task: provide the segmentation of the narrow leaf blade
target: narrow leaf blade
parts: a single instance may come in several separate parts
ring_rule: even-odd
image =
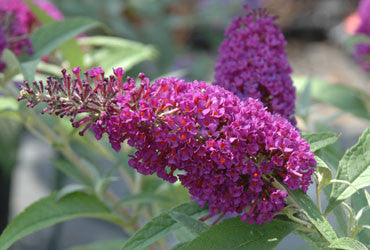
[[[181,226],[178,222],[173,219],[166,213],[163,213],[158,216],[154,218],[133,235],[124,245],[123,248],[125,250],[137,250],[142,249],[168,234],[173,231],[177,229]],[[206,209],[201,207],[195,202],[187,202],[176,207],[171,210],[185,214],[192,217],[198,218],[203,215]]]
[[[189,243],[180,248],[180,250],[209,249],[215,250],[258,249],[273,249],[278,243],[298,226],[296,223],[290,221],[279,219],[274,220],[261,226],[255,224],[251,225],[241,221],[239,217],[236,218],[228,219],[210,228],[210,229]]]
[[[77,246],[67,249],[70,250],[103,250],[101,249],[108,250],[120,250],[122,245],[123,243],[124,245],[125,240],[120,239],[117,239],[113,240],[107,240],[91,243],[93,244]]]
[[[346,183],[341,183],[335,182],[333,185],[328,205],[325,212],[327,214],[335,207],[348,198],[358,190],[369,185],[370,181],[370,128],[363,133],[358,142],[352,147],[346,151],[342,159],[340,160],[337,173],[335,179],[338,180],[348,182]]]
[[[318,187],[317,187],[319,191],[321,190],[328,185],[329,185],[332,178],[332,174],[331,170],[323,160],[317,156],[315,156],[315,159],[317,163],[317,170],[319,178],[318,178],[319,180]]]
[[[42,27],[35,31],[31,36],[31,41],[33,46],[34,52],[33,54],[23,60],[28,61],[41,58],[55,49],[65,42],[69,40],[75,36],[92,28],[99,26],[101,24],[97,21],[89,18],[81,17],[77,17],[75,18],[71,18],[58,22],[53,22],[46,24]]]
[[[310,221],[317,229],[323,236],[328,242],[332,242],[337,239],[337,236],[334,230],[329,223],[323,216],[309,196],[306,194],[301,190],[291,190],[287,187],[286,189],[288,193],[294,200],[302,210],[302,211],[307,217]]]
[[[348,86],[340,84],[330,84],[324,81],[318,79],[312,78],[310,84],[311,82],[311,97],[315,100],[321,102],[330,104],[342,110],[350,113],[356,116],[361,118],[370,119],[370,115],[364,100],[370,98],[360,91]],[[302,93],[304,89],[307,78],[303,77],[295,76],[293,81],[295,86],[298,93]]]
[[[339,238],[329,245],[329,248],[343,249],[348,250],[367,250],[368,248],[360,242],[354,239],[347,237],[341,237],[343,238]]]
[[[318,150],[336,142],[339,137],[339,135],[335,133],[323,132],[325,133],[306,133],[302,134],[303,139],[305,139],[310,145],[310,149],[313,153],[314,152]]]
[[[144,204],[156,202],[166,202],[170,200],[166,197],[166,196],[158,194],[152,193],[140,193],[138,194],[134,194],[129,196],[122,199],[118,202],[118,205],[126,205],[138,203],[139,204]]]
[[[327,249],[329,244],[328,243],[322,236],[319,232],[315,231],[316,232],[311,232],[295,230],[294,233],[295,234],[308,243],[313,247],[316,249]]]
[[[40,230],[61,222],[81,217],[89,217],[98,218],[110,221],[118,221],[119,217],[116,215],[111,213],[109,209],[100,201],[94,196],[76,192],[65,197],[58,201],[55,200],[56,194],[53,194],[34,203],[27,208],[21,213],[15,217],[13,221],[9,224],[0,237],[0,250],[6,250],[16,241],[29,234]]]
[[[193,218],[190,216],[186,214],[181,213],[174,211],[168,211],[167,213],[175,220],[186,228],[195,235],[199,235],[209,229],[209,226],[206,224],[198,220]]]
[[[40,28],[35,31],[31,36],[31,40],[34,52],[32,55],[22,56],[20,60],[21,62],[21,70],[23,74],[25,79],[29,81],[33,81],[34,77],[34,73],[39,62],[41,58],[60,46],[77,35],[90,29],[96,27],[101,24],[99,22],[89,18],[75,17],[77,18],[71,18],[58,22],[51,22],[46,24]]]

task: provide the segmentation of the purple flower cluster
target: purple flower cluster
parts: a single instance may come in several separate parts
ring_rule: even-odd
[[[17,55],[25,52],[29,54],[33,53],[31,42],[27,36],[35,27],[40,26],[40,23],[25,3],[21,0],[0,0],[0,57],[1,57],[3,50],[7,48],[13,51]],[[62,20],[63,16],[53,4],[47,1],[37,0],[32,0],[36,5],[47,12],[54,20]],[[6,66],[5,63],[0,60],[0,73],[4,70]]]
[[[230,92],[218,86],[209,85],[204,82],[187,82],[174,78],[157,79],[152,83],[143,73],[139,74],[140,84],[136,87],[135,79],[130,77],[123,81],[124,71],[120,68],[114,70],[115,75],[105,79],[102,68],[95,68],[85,73],[85,79],[80,78],[80,68],[74,68],[74,79],[63,70],[62,84],[54,78],[49,78],[46,84],[34,82],[32,88],[27,82],[21,93],[20,99],[28,99],[28,106],[32,107],[41,102],[49,104],[42,112],[54,113],[59,116],[70,116],[74,127],[84,126],[81,135],[90,127],[95,133],[97,140],[106,132],[113,148],[119,152],[121,143],[125,141],[137,150],[135,154],[130,156],[129,165],[142,174],[157,174],[160,178],[174,183],[178,178],[184,186],[188,188],[192,197],[202,205],[208,204],[211,214],[224,213],[238,213],[243,220],[260,224],[270,221],[274,215],[286,206],[285,200],[287,193],[273,185],[279,178],[291,189],[300,189],[307,191],[316,162],[307,142],[301,138],[299,133],[291,123],[279,115],[270,114],[260,101],[248,97],[244,102]],[[76,122],[76,116],[82,112],[87,115]]]
[[[262,10],[251,11],[246,7],[248,14],[245,16],[235,18],[225,32],[226,37],[219,48],[219,55],[215,65],[215,84],[221,86],[234,93],[243,100],[249,97],[257,98],[264,103],[270,112],[278,114],[290,120],[294,126],[296,123],[294,116],[295,100],[295,91],[290,74],[292,70],[288,61],[284,47],[286,42],[282,33],[272,17]]]
[[[29,38],[24,38],[26,32],[22,28],[18,20],[16,19],[14,14],[3,9],[3,7],[0,7],[0,73],[4,70],[6,66],[4,62],[1,61],[1,57],[4,50],[7,48],[13,51],[17,55],[23,52],[32,53],[32,47],[31,42]]]
[[[366,71],[370,71],[370,4],[370,0],[362,0],[359,4],[358,9],[358,13],[361,21],[360,25],[356,31],[356,34],[360,35],[364,35],[367,37],[369,41],[366,43],[362,42],[355,45],[354,52],[354,57],[358,64]]]

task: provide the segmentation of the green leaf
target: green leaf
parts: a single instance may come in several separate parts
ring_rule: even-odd
[[[365,94],[353,88],[344,85],[338,84],[328,84],[327,82],[317,79],[311,79],[311,97],[317,101],[327,103],[332,105],[342,110],[350,113],[361,118],[370,119],[370,115],[365,103],[364,100],[369,97],[365,96]],[[302,93],[306,82],[308,77],[295,76],[293,80],[295,86],[298,93]]]
[[[307,79],[303,90],[301,94],[297,97],[296,102],[296,113],[304,119],[306,119],[309,114],[310,109],[311,105],[311,80],[309,79]]]
[[[150,48],[153,50],[155,50],[153,46],[149,45],[145,45],[141,43],[117,37],[101,36],[90,36],[88,37],[80,38],[79,43],[83,45],[94,46],[110,47],[114,48],[118,48],[122,49],[122,48],[138,50],[145,48]]]
[[[188,243],[186,242],[181,242],[175,245],[175,246],[170,249],[172,250],[178,250],[183,246]]]
[[[368,250],[368,248],[360,242],[354,239],[347,237],[343,237],[337,239],[329,245],[329,248],[343,249],[348,250]]]
[[[142,249],[148,246],[153,243],[159,239],[164,237],[173,231],[181,227],[181,226],[177,221],[173,219],[165,212],[154,218],[145,225],[130,238],[126,242],[122,248],[126,250]],[[197,218],[203,215],[207,209],[200,207],[195,201],[184,203],[172,209],[172,211],[180,212],[192,217]]]
[[[15,98],[7,96],[1,96],[0,94],[0,111],[9,110],[18,110],[18,108],[19,104]]]
[[[21,123],[17,121],[10,119],[6,119],[0,118],[0,172],[3,178],[11,178],[12,169],[15,167],[17,159],[17,154],[21,136],[22,134],[23,127]],[[0,95],[0,105],[3,99],[2,99]]]
[[[370,129],[367,129],[361,136],[359,140],[355,145],[345,152],[344,157],[340,160],[336,177],[334,178],[337,180],[343,181],[348,183],[334,182],[330,196],[328,205],[326,209],[325,214],[329,214],[332,209],[348,198],[358,190],[369,185],[370,181]]]
[[[313,153],[314,152],[318,150],[336,142],[339,137],[339,135],[335,133],[325,132],[321,133],[304,133],[302,134],[302,138],[306,140],[310,145],[310,149]]]
[[[84,55],[82,50],[80,46],[75,39],[71,39],[65,43],[60,46],[60,50],[63,58],[69,63],[69,67],[72,68],[79,66],[81,67],[81,70],[84,70],[83,63],[83,57]]]
[[[6,65],[6,67],[3,73],[3,79],[0,80],[2,81],[0,85],[0,86],[4,84],[11,78],[18,73],[19,73],[20,67],[18,60],[14,53],[11,50],[7,49],[2,50],[1,59]]]
[[[62,54],[63,58],[69,62],[71,68],[74,67],[83,65],[83,53],[80,46],[77,43],[73,37],[72,39],[68,41],[60,46],[60,50]],[[42,24],[46,24],[51,23],[55,20],[44,11],[35,4],[28,0],[25,0],[26,3],[36,17],[36,19],[40,21]]]
[[[173,184],[167,183],[163,183],[157,191],[157,194],[166,196],[169,200],[169,202],[167,202],[157,203],[160,208],[166,209],[170,209],[179,204],[189,201],[190,199],[189,191],[183,186],[178,182],[177,182]]]
[[[78,34],[87,31],[87,30],[98,26],[100,23],[92,19],[88,18],[83,18],[80,17],[67,19],[59,22],[53,22],[46,24],[40,28],[35,31],[31,36],[31,41],[33,46],[34,52],[32,55],[24,56],[21,59],[21,64],[22,72],[28,81],[33,81],[35,71],[38,63],[41,58],[49,53]]]
[[[181,213],[174,211],[167,211],[168,214],[175,220],[186,228],[192,233],[195,235],[199,235],[209,229],[209,226],[206,224],[198,220],[193,218],[190,216],[186,214]]]
[[[89,18],[81,17],[74,18],[70,18],[59,22],[55,22],[49,23],[40,28],[34,32],[31,36],[31,40],[33,45],[34,53],[28,57],[27,57],[22,61],[29,61],[35,59],[39,59],[46,55],[55,49],[75,36],[90,29],[95,28],[101,24],[97,21]]]
[[[218,250],[254,249],[272,249],[277,246],[279,242],[296,228],[298,224],[290,221],[279,219],[274,220],[261,226],[256,224],[250,225],[246,222],[242,222],[238,216],[237,218],[227,219],[216,225],[211,227],[210,229],[189,243],[180,248],[180,250],[196,250],[207,249]]]
[[[357,192],[351,196],[351,204],[352,208],[356,211],[357,215],[356,214],[356,218],[361,210],[362,210],[362,216],[360,216],[359,220],[359,224],[362,225],[370,224],[370,211],[366,208],[370,208],[370,197],[366,189],[362,189]],[[357,237],[359,241],[363,242],[366,246],[370,244],[370,230],[365,229],[358,233]],[[364,210],[365,207],[365,212]]]
[[[71,250],[103,250],[101,249],[108,250],[120,250],[125,241],[125,240],[120,239],[116,239],[114,240],[108,240],[96,242],[88,245],[78,246],[70,248],[68,249]]]
[[[118,205],[125,205],[138,203],[141,204],[149,204],[155,202],[165,202],[169,200],[166,196],[153,193],[140,193],[138,194],[134,194],[124,198],[120,200],[117,204]]]
[[[298,205],[301,210],[306,216],[309,220],[323,236],[330,243],[337,239],[337,236],[334,230],[329,223],[323,216],[317,207],[308,195],[301,190],[291,190],[287,187],[286,190],[290,196]]]
[[[190,232],[186,228],[182,227],[173,232],[173,233],[177,241],[181,243],[189,242],[193,240],[197,235],[195,235]]]
[[[295,234],[308,243],[313,247],[320,250],[323,249],[327,249],[329,245],[327,241],[322,236],[319,232],[315,231],[316,232],[312,232],[296,230],[295,229],[294,234]]]
[[[318,185],[317,187],[319,191],[321,190],[328,185],[329,185],[332,178],[332,173],[330,169],[327,165],[322,159],[317,156],[315,156],[315,159],[317,163],[316,169],[317,167],[317,172],[315,172],[318,178]]]
[[[347,222],[345,213],[342,207],[340,206],[338,206],[333,209],[333,214],[338,223],[338,225],[336,228],[339,236],[345,236],[347,231]],[[323,189],[324,191],[325,197],[328,199],[330,197],[331,189],[332,186],[330,184]]]
[[[90,188],[85,185],[77,184],[69,184],[58,191],[55,198],[56,200],[57,201],[70,194],[78,191],[82,191],[86,190],[86,191]]]
[[[25,61],[20,63],[20,69],[25,81],[32,82],[33,82],[35,77],[34,77],[37,66],[40,60],[41,59],[35,59],[33,60]]]
[[[83,183],[88,186],[92,186],[92,184],[91,180],[83,174],[75,167],[65,160],[59,159],[51,159],[51,162],[61,171],[66,175],[71,178],[79,182]]]
[[[99,36],[89,37],[79,39],[79,44],[87,46],[97,46],[101,48],[92,53],[91,57],[89,58],[90,64],[94,65],[98,63],[105,71],[108,75],[112,73],[112,67],[122,67],[126,70],[130,69],[135,65],[143,61],[152,59],[156,57],[158,53],[154,47],[150,45],[146,45],[138,42],[131,41],[124,39],[116,37]]]
[[[362,208],[367,206],[370,207],[370,196],[367,190],[365,189],[361,189],[363,190],[360,190],[353,195],[351,197],[351,207],[357,212],[362,209]]]
[[[35,4],[29,0],[24,0],[24,1],[31,11],[35,16],[37,20],[41,22],[41,24],[46,24],[54,21],[54,19],[50,16],[43,10]]]
[[[15,217],[13,221],[8,225],[0,237],[0,250],[8,249],[15,241],[29,234],[40,230],[61,222],[81,217],[89,217],[102,219],[120,224],[120,217],[110,212],[110,210],[99,200],[94,196],[76,192],[65,197],[58,201],[55,200],[56,196],[55,193],[32,204],[21,213]]]

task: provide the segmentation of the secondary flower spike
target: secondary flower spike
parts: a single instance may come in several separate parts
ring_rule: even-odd
[[[290,74],[292,72],[284,47],[286,41],[282,33],[272,17],[271,18],[265,10],[258,10],[252,11],[245,7],[247,12],[245,16],[237,17],[233,19],[232,24],[225,30],[225,38],[219,48],[219,54],[215,66],[215,84],[221,86],[234,93],[243,100],[249,97],[257,98],[264,103],[270,112],[279,114],[288,119],[295,125],[296,123],[294,116],[295,100],[295,91]]]
[[[45,84],[41,82],[30,85],[26,81],[19,100],[28,99],[28,106],[33,107],[42,101],[48,105],[42,112],[54,113],[60,117],[70,116],[73,127],[83,126],[80,136],[90,127],[94,132],[98,140],[106,133],[113,148],[119,152],[121,143],[127,140],[128,144],[137,150],[135,154],[130,156],[129,165],[142,174],[156,174],[161,178],[174,183],[178,178],[184,186],[188,188],[192,197],[202,205],[208,204],[211,214],[224,213],[238,213],[243,220],[260,224],[271,220],[275,214],[286,206],[285,200],[287,193],[274,185],[275,179],[280,179],[291,189],[300,189],[307,191],[316,162],[307,142],[301,138],[300,134],[290,122],[280,116],[269,113],[260,101],[248,97],[245,102],[230,92],[218,86],[209,85],[204,82],[188,82],[175,78],[167,78],[157,79],[152,83],[143,73],[139,74],[140,84],[136,88],[135,79],[130,77],[123,81],[124,71],[120,68],[114,70],[115,75],[106,78],[101,68],[94,68],[80,76],[80,68],[75,68],[73,78],[63,70],[62,82],[50,77]]]
[[[37,27],[41,26],[41,23],[22,0],[0,0],[0,59],[4,49],[8,48],[17,55],[25,52],[31,54],[33,51],[30,39],[27,35],[33,31]],[[62,13],[50,2],[42,0],[32,0],[31,2],[35,4],[49,15],[56,20],[61,20],[64,18]],[[2,72],[6,67],[5,63],[0,60],[0,72]]]
[[[370,71],[370,0],[361,0],[358,7],[358,14],[360,18],[360,24],[356,32],[357,35],[363,35],[367,37],[367,41],[357,43],[354,47],[354,57],[358,64],[366,71]]]

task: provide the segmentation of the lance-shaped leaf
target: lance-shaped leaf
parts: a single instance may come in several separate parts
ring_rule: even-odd
[[[142,249],[158,240],[172,232],[181,227],[181,224],[175,220],[165,212],[154,218],[145,225],[138,231],[124,244],[123,249],[126,250],[137,250]],[[197,218],[201,217],[207,210],[207,209],[201,207],[194,201],[190,202],[184,203],[172,209],[173,211],[185,214],[192,217]]]
[[[310,232],[312,231],[305,231],[295,230],[294,233],[295,234],[308,243],[313,247],[316,249],[327,249],[329,245],[329,243],[322,236],[318,231]]]
[[[287,187],[286,190],[290,196],[298,206],[303,213],[316,228],[329,243],[330,243],[337,239],[337,236],[334,230],[329,223],[324,217],[319,210],[310,197],[301,190],[291,190]]]
[[[360,242],[354,239],[347,237],[341,237],[343,238],[339,238],[333,242],[329,245],[329,248],[341,249],[350,250],[368,250],[368,248]]]
[[[192,233],[195,235],[199,235],[209,229],[209,226],[206,224],[205,223],[193,218],[190,216],[186,214],[181,213],[174,211],[167,211],[167,212],[171,217],[182,225]]]
[[[62,198],[61,200],[57,201],[55,193],[32,204],[21,213],[15,217],[13,221],[8,225],[0,237],[0,250],[7,250],[14,242],[27,235],[58,223],[76,218],[87,217],[97,218],[120,224],[120,217],[114,214],[99,200],[94,196],[83,193],[76,192]]]
[[[67,19],[59,22],[54,22],[48,23],[43,26],[35,31],[31,36],[31,40],[34,52],[32,55],[23,56],[21,59],[21,70],[26,80],[33,81],[34,77],[34,73],[36,69],[38,63],[41,58],[60,46],[61,45],[77,35],[90,29],[96,27],[101,24],[99,22],[89,18],[83,18],[80,17]]]
[[[211,228],[189,243],[181,247],[180,250],[209,249],[215,250],[248,249],[272,249],[277,246],[277,244],[297,227],[299,226],[298,224],[287,220],[277,219],[263,225],[262,227],[256,224],[250,225],[246,222],[242,222],[238,216],[237,218],[227,219],[216,225],[211,227]]]
[[[60,50],[64,59],[65,59],[69,62],[71,67],[82,66],[83,64],[83,53],[81,47],[79,46],[74,38],[73,38],[61,45]],[[51,17],[43,10],[35,4],[29,0],[26,0],[25,2],[32,12],[36,17],[36,19],[40,21],[43,24],[51,23],[55,20]]]
[[[310,149],[313,153],[314,152],[318,150],[336,142],[339,136],[338,134],[334,133],[326,132],[322,132],[324,133],[303,133],[302,136],[310,145]]]
[[[117,239],[113,240],[107,240],[91,243],[93,244],[77,246],[67,249],[70,250],[103,250],[101,249],[108,250],[120,250],[122,245],[122,243],[123,245],[125,240],[121,239]]]
[[[357,143],[353,147],[346,151],[342,159],[340,160],[336,177],[334,178],[337,180],[333,185],[329,200],[329,203],[324,214],[328,214],[335,207],[348,198],[358,190],[369,185],[370,181],[370,129],[367,129],[362,135]]]
[[[369,98],[366,94],[358,90],[348,86],[340,84],[330,84],[324,81],[317,79],[313,78],[310,82],[311,88],[311,97],[315,100],[321,102],[330,104],[342,110],[350,113],[361,118],[370,119],[370,115],[365,102],[366,99]],[[307,81],[306,77],[295,76],[293,80],[295,86],[298,93],[303,93],[305,85]]]
[[[317,172],[315,172],[316,177],[317,175],[318,184],[317,188],[319,191],[319,192],[325,187],[330,184],[330,182],[332,178],[332,173],[330,169],[327,165],[322,159],[317,156],[315,156],[315,159],[317,163]]]

